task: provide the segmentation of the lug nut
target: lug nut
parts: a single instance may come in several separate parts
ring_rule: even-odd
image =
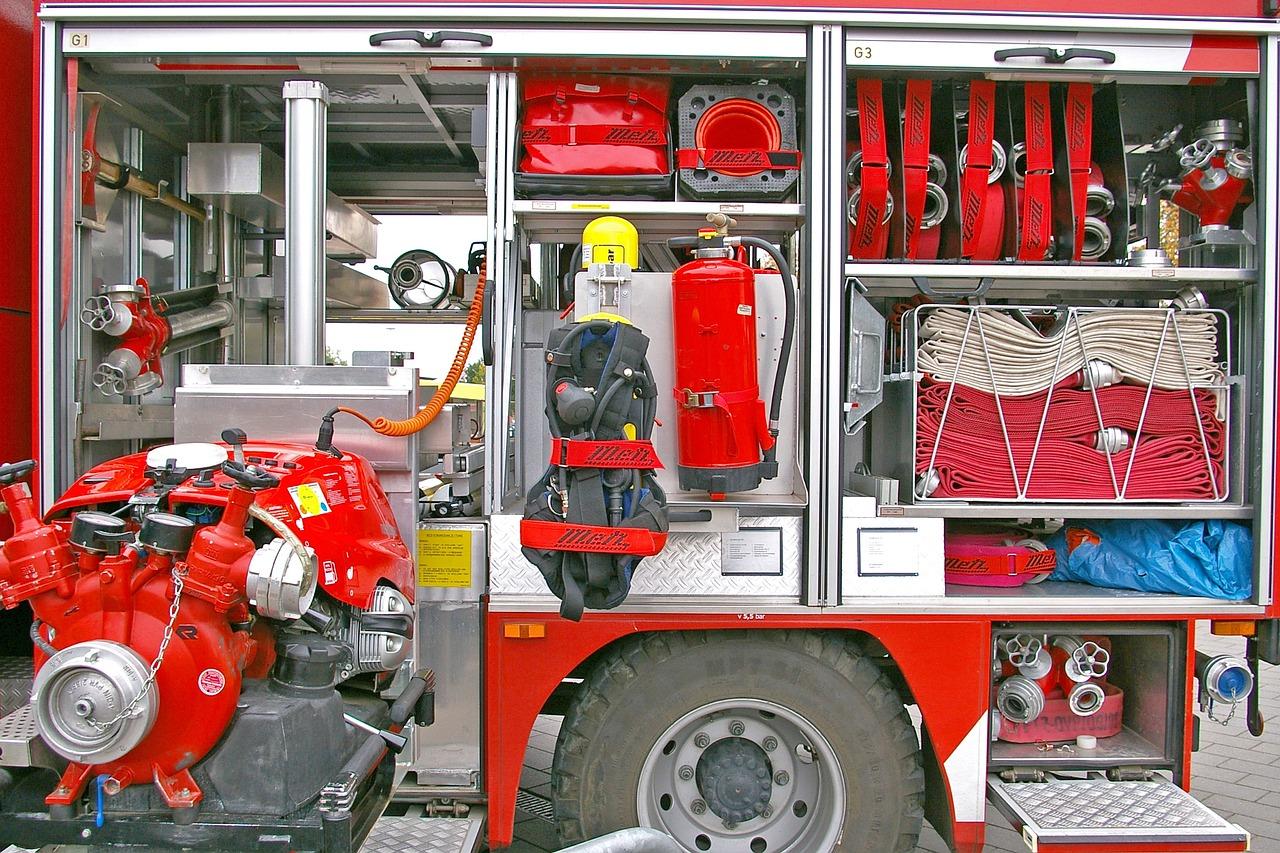
[[[737,822],[733,820],[727,819],[723,821],[723,825],[726,830],[732,830],[737,828]]]
[[[739,721],[730,722],[729,729],[730,733],[735,736],[741,736],[745,731],[745,727],[743,723]]]
[[[760,812],[760,816],[763,818],[770,818],[773,814],[773,809],[771,805],[765,805]]]
[[[763,748],[766,752],[770,752],[774,750],[778,747],[778,741],[775,737],[769,736],[763,740],[762,744]]]
[[[705,813],[707,808],[705,802],[699,799],[692,802],[690,807],[692,812],[696,815],[701,815]]]
[[[692,767],[686,765],[679,768],[678,774],[681,779],[686,781],[692,779],[694,775],[694,771]]]
[[[774,782],[780,786],[784,786],[788,784],[790,780],[790,775],[785,771],[778,771],[774,776]]]
[[[700,749],[704,749],[710,745],[710,737],[704,733],[700,733],[695,736],[694,741],[695,746]]]

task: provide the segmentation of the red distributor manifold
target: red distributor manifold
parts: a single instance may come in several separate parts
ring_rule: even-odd
[[[1221,498],[1226,488],[1224,469],[1225,426],[1216,416],[1217,400],[1213,391],[1195,390],[1196,410],[1192,411],[1189,392],[1151,389],[1144,419],[1142,413],[1148,390],[1142,386],[1118,385],[1098,389],[1096,410],[1092,391],[1062,387],[1030,395],[997,397],[960,384],[926,382],[920,384],[916,420],[916,473],[923,476],[932,467],[937,483],[926,495],[932,498],[988,499],[1168,499],[1209,500]],[[1101,428],[1119,428],[1130,435],[1131,446],[1109,455],[1095,448]],[[1047,401],[1049,408],[1037,451],[1036,440]],[[1004,440],[1006,428],[1016,469],[1016,479]],[[1131,443],[1136,443],[1136,454],[1126,489],[1125,480],[1134,451]]]

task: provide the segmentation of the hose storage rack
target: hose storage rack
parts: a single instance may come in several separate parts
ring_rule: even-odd
[[[1232,497],[1232,432],[1231,325],[1226,312],[1203,308],[1126,308],[1039,306],[929,305],[907,311],[891,345],[886,397],[889,408],[897,408],[911,446],[899,449],[898,464],[909,461],[911,474],[899,473],[902,484],[911,483],[910,502],[945,502],[1223,503]]]

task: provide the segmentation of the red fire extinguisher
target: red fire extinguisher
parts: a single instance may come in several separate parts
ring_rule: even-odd
[[[724,230],[733,220],[721,224],[721,228],[702,228],[696,237],[673,238],[667,242],[671,248],[693,248],[695,257],[673,273],[673,324],[675,355],[675,396],[677,411],[679,484],[682,490],[707,491],[713,499],[723,499],[727,494],[757,489],[763,480],[777,477],[776,443],[783,389],[794,333],[796,306],[794,281],[786,261],[774,245],[756,237],[729,237]],[[755,272],[733,256],[735,248],[754,245],[772,256],[782,277],[786,303],[785,326],[768,416],[759,390],[756,339]]]

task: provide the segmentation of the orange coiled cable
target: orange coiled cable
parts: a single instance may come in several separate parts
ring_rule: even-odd
[[[373,419],[353,409],[340,406],[335,410],[354,416],[382,435],[401,437],[411,435],[424,429],[438,416],[447,402],[461,377],[477,330],[481,322],[486,281],[487,261],[481,261],[477,286],[467,318],[462,338],[453,362],[444,380],[430,400],[410,418],[402,420],[391,420],[381,416]]]

